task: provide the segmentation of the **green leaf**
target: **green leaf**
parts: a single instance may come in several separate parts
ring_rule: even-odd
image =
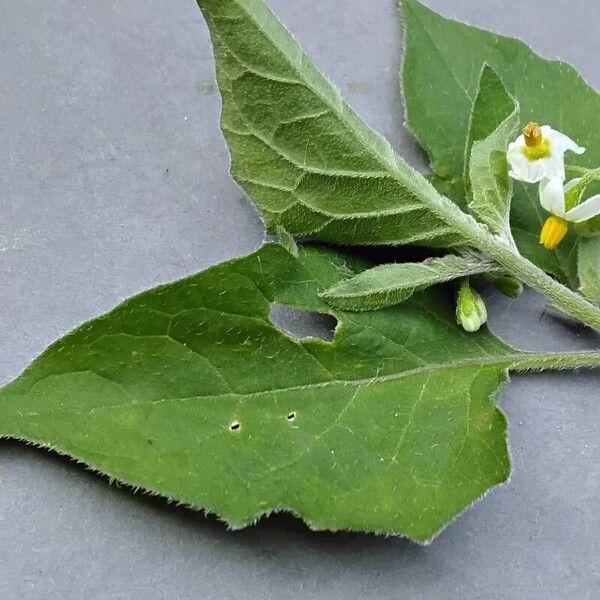
[[[578,271],[580,282],[580,292],[591,302],[600,306],[600,236],[586,238],[584,237],[579,238],[578,253]]]
[[[464,160],[465,160],[463,183],[467,192],[471,194],[469,167],[473,144],[478,141],[483,140],[491,136],[504,121],[513,115],[518,109],[514,100],[507,91],[502,81],[489,65],[484,64],[471,112],[468,129]],[[516,118],[518,124],[518,112]]]
[[[578,236],[587,238],[596,236],[600,234],[600,215],[597,215],[588,220],[578,223],[574,224],[574,229]],[[595,192],[599,191],[596,188]]]
[[[522,122],[535,121],[548,124],[570,136],[588,149],[583,156],[568,155],[569,163],[592,167],[600,164],[600,133],[597,116],[600,112],[600,97],[571,66],[561,62],[548,61],[538,56],[523,42],[491,33],[442,17],[415,0],[402,0],[406,28],[404,64],[402,77],[407,123],[430,157],[433,169],[439,177],[452,180],[464,174],[464,151],[467,139],[471,112],[478,88],[481,70],[486,63],[497,73],[519,105]],[[513,235],[522,253],[539,266],[575,287],[577,282],[574,246],[577,237],[571,235],[554,251],[548,251],[539,245],[539,234],[546,215],[540,205],[535,186],[515,184],[511,220]]]
[[[282,226],[278,224],[276,231],[280,244],[289,252],[294,256],[298,256],[299,251],[298,246],[293,236]]]
[[[507,148],[514,135],[519,123],[519,110],[505,89],[501,81],[491,68],[486,65],[482,73],[479,91],[474,104],[467,147],[468,157],[466,167],[468,174],[465,183],[470,198],[469,207],[483,223],[487,224],[491,231],[512,242],[509,218],[512,194],[512,182],[508,175]]]
[[[216,61],[218,83],[223,102],[222,127],[232,158],[232,174],[261,211],[270,231],[281,225],[292,234],[333,242],[355,244],[399,244],[416,243],[432,246],[452,246],[462,240],[442,218],[430,212],[421,201],[419,190],[427,185],[423,178],[396,156],[388,142],[370,128],[344,103],[338,90],[318,72],[289,33],[283,27],[261,0],[197,0],[211,32]]]
[[[219,515],[234,529],[253,523],[262,515],[289,509],[315,528],[363,530],[406,535],[422,543],[431,538],[463,509],[509,475],[505,418],[491,400],[505,380],[506,367],[522,356],[485,331],[468,335],[455,324],[452,303],[424,291],[398,307],[367,313],[347,313],[330,309],[318,294],[363,266],[330,251],[301,247],[298,259],[277,244],[269,244],[250,256],[219,265],[197,275],[144,292],[101,317],[88,322],[48,348],[20,377],[0,391],[0,435],[24,440],[67,454],[112,478]],[[334,315],[339,320],[332,343],[313,338],[293,339],[272,324],[269,317],[273,303]]]
[[[322,294],[322,298],[332,305],[345,310],[358,311],[373,310],[402,303],[418,291],[434,285],[460,278],[492,271],[498,268],[495,264],[475,256],[463,256],[450,255],[440,258],[431,258],[419,263],[384,264],[367,270],[355,276],[342,281]]]

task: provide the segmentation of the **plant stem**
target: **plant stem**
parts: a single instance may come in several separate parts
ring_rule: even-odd
[[[554,307],[568,315],[575,318],[596,330],[600,331],[600,308],[591,303],[582,296],[561,284],[528,260],[495,240],[490,244],[486,244],[485,252],[521,281],[539,292],[549,299]]]
[[[562,285],[520,254],[509,243],[494,235],[470,215],[464,212],[449,199],[440,194],[429,182],[424,182],[421,176],[413,171],[414,180],[413,182],[415,195],[420,198],[426,206],[441,218],[464,238],[473,247],[487,255],[521,281],[539,292],[552,302],[553,307],[600,332],[600,308],[591,303],[579,294]]]
[[[509,370],[516,372],[523,372],[539,370],[558,370],[580,368],[600,368],[600,352],[557,352],[555,353],[535,352],[521,354],[514,362],[509,365]]]

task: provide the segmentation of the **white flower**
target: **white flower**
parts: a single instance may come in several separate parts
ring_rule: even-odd
[[[563,187],[562,181],[556,178],[549,180],[545,180],[541,182],[539,187],[540,199],[541,204],[546,210],[554,215],[561,217],[570,222],[577,223],[590,219],[600,213],[600,194],[592,197],[568,210],[565,201],[565,197],[581,180],[581,178],[577,178],[570,181]]]
[[[566,151],[571,151],[577,154],[583,154],[585,150],[564,134],[546,125],[540,127],[537,123],[529,123],[518,138],[508,146],[507,157],[509,165],[509,175],[514,179],[528,183],[536,183],[546,179],[560,178],[564,182],[565,176],[564,155]]]
[[[583,202],[579,203],[587,182],[581,186],[577,186],[582,178],[577,178],[570,181],[563,187],[563,183],[560,177],[541,181],[539,188],[541,206],[553,215],[547,219],[540,234],[540,242],[548,249],[553,249],[563,240],[568,231],[568,223],[578,223],[589,220],[600,213],[600,194],[591,197]],[[572,208],[568,208],[568,204],[572,204]]]

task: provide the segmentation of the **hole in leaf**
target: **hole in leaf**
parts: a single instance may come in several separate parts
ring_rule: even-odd
[[[239,421],[233,421],[230,425],[229,427],[230,431],[237,431],[240,429],[241,425]]]
[[[287,420],[291,422],[295,421],[296,417],[296,413],[297,412],[293,411],[289,413],[286,418],[287,418]]]
[[[283,331],[296,339],[301,339],[309,337],[314,337],[319,338],[325,341],[332,341],[337,324],[337,320],[332,315],[306,310],[294,308],[275,303],[271,306],[270,317],[271,322]]]

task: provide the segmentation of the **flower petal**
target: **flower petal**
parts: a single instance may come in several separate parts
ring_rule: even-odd
[[[543,137],[548,138],[551,143],[551,149],[552,153],[563,153],[567,151],[571,151],[577,154],[583,154],[586,150],[585,148],[581,147],[574,141],[564,134],[551,128],[552,127],[546,125],[541,127]]]
[[[526,146],[524,134],[520,134],[514,141],[509,143],[509,150],[512,146],[512,148],[516,148],[521,149]]]
[[[541,205],[549,212],[555,215],[562,217],[565,215],[565,204],[563,184],[562,179],[558,177],[555,177],[551,179],[545,179],[540,182],[539,193]]]
[[[529,162],[522,151],[522,147],[516,142],[509,144],[507,155],[507,160],[509,164],[509,175],[514,179],[521,181],[530,182],[530,169]]]
[[[529,160],[523,153],[521,148],[513,147],[507,153],[507,160],[510,167],[509,174],[511,178],[527,183],[537,183],[544,179],[550,179],[558,176],[563,182],[565,177],[564,165],[561,156],[551,156],[545,159]]]
[[[548,158],[541,159],[535,162],[539,171],[540,177],[539,182],[542,179],[547,179],[560,178],[563,183],[566,177],[564,163],[564,155],[561,153],[557,153],[553,152]]]
[[[592,197],[570,210],[564,215],[564,218],[573,223],[578,223],[592,218],[599,214],[600,214],[600,194]]]
[[[555,177],[560,177],[564,181],[565,177],[564,158],[564,154],[562,150],[552,151],[549,157],[532,160],[525,155],[525,147],[524,136],[522,135],[509,144],[507,152],[507,160],[510,166],[509,175],[513,179],[527,183],[537,183],[545,179],[551,179]]]

